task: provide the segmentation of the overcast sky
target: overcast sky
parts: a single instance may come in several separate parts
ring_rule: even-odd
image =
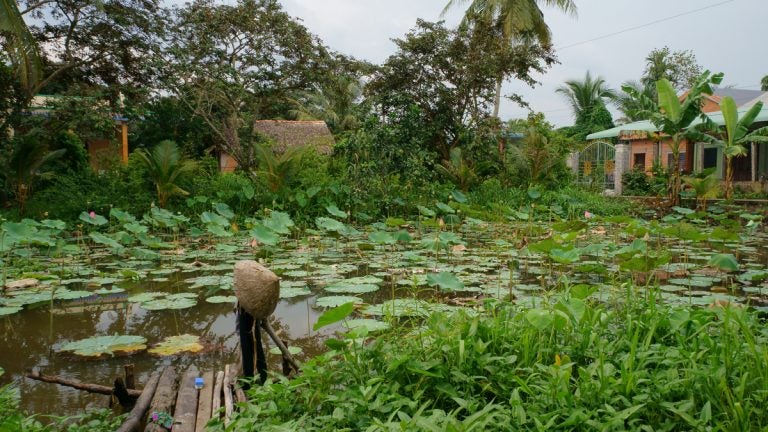
[[[549,120],[559,126],[573,124],[572,114],[555,90],[567,79],[581,79],[587,70],[606,79],[611,86],[618,89],[623,81],[639,78],[644,68],[644,59],[651,50],[668,45],[672,50],[691,49],[703,67],[725,73],[725,85],[759,91],[759,80],[768,73],[768,24],[768,0],[576,0],[579,16],[573,17],[545,7],[546,20],[553,32],[554,43],[560,63],[539,78],[540,85],[532,89],[518,82],[510,82],[505,85],[505,91],[521,93],[534,110],[544,112]],[[447,0],[280,0],[290,14],[301,19],[309,29],[335,50],[376,63],[381,63],[396,50],[390,39],[401,37],[414,26],[417,18],[434,21],[438,20]],[[502,119],[525,117],[528,111],[507,100],[501,107]],[[457,9],[444,18],[450,26],[457,25],[463,10]],[[590,40],[612,34],[601,40]]]

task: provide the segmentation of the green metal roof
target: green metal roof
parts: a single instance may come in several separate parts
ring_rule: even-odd
[[[591,134],[586,137],[587,140],[595,140],[600,139],[615,138],[619,136],[621,132],[628,131],[626,132],[634,131],[653,132],[658,131],[658,128],[648,120],[624,124],[613,128]],[[714,112],[706,114],[717,126],[724,126],[724,121],[723,116],[721,112]],[[768,105],[765,105],[754,122],[768,122]],[[747,109],[742,109],[738,111],[739,113],[739,118],[749,110]],[[694,126],[700,124],[701,120],[697,118],[690,126]]]

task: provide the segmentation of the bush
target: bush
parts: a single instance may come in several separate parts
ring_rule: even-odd
[[[634,169],[623,173],[622,178],[623,195],[632,196],[646,196],[652,194],[652,188],[648,176],[644,170],[640,169]]]
[[[112,170],[97,173],[89,168],[77,173],[57,176],[45,184],[28,202],[26,215],[39,219],[60,219],[66,221],[76,221],[83,211],[94,211],[100,214],[108,214],[111,207],[118,207],[133,214],[142,214],[148,211],[155,198],[153,187],[145,175],[144,167],[132,156],[128,165],[121,165]]]
[[[626,287],[626,294],[617,294],[606,300],[616,307],[610,308],[594,299],[584,299],[588,292],[558,295],[535,309],[490,301],[473,313],[461,311],[450,314],[436,313],[408,324],[392,318],[393,330],[368,338],[368,344],[358,342],[368,334],[357,328],[340,340],[328,341],[331,351],[304,364],[301,375],[291,380],[283,378],[251,389],[250,399],[234,416],[227,430],[246,430],[256,423],[262,431],[295,430],[357,430],[380,431],[411,430],[490,430],[494,431],[577,430],[762,430],[768,422],[768,350],[768,333],[756,314],[734,307],[703,309],[659,304],[654,292],[635,298],[634,287]],[[223,430],[223,424],[211,424],[213,430]]]

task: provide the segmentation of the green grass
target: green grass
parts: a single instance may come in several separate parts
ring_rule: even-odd
[[[226,430],[249,430],[250,425],[259,424],[259,430],[310,430],[389,431],[412,430],[456,431],[483,430],[632,430],[654,431],[699,430],[725,431],[764,430],[768,425],[768,330],[755,314],[736,307],[701,309],[664,305],[651,293],[646,297],[635,295],[635,288],[625,284],[607,304],[587,297],[588,292],[566,292],[531,310],[507,303],[489,301],[478,313],[434,314],[424,321],[395,323],[394,329],[363,344],[353,342],[367,335],[358,331],[328,345],[335,348],[307,363],[298,379],[281,379],[250,391],[250,402],[243,407]]]

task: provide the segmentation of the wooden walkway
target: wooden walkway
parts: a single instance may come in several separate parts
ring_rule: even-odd
[[[159,432],[171,429],[175,432],[196,432],[203,431],[208,423],[215,415],[227,425],[233,413],[235,403],[246,401],[245,394],[236,384],[238,367],[234,365],[227,365],[224,371],[207,371],[201,372],[193,365],[181,374],[171,365],[152,374],[141,393],[134,407],[118,431],[123,432],[143,431],[148,432]],[[203,386],[199,389],[194,385],[197,378],[203,378]]]

